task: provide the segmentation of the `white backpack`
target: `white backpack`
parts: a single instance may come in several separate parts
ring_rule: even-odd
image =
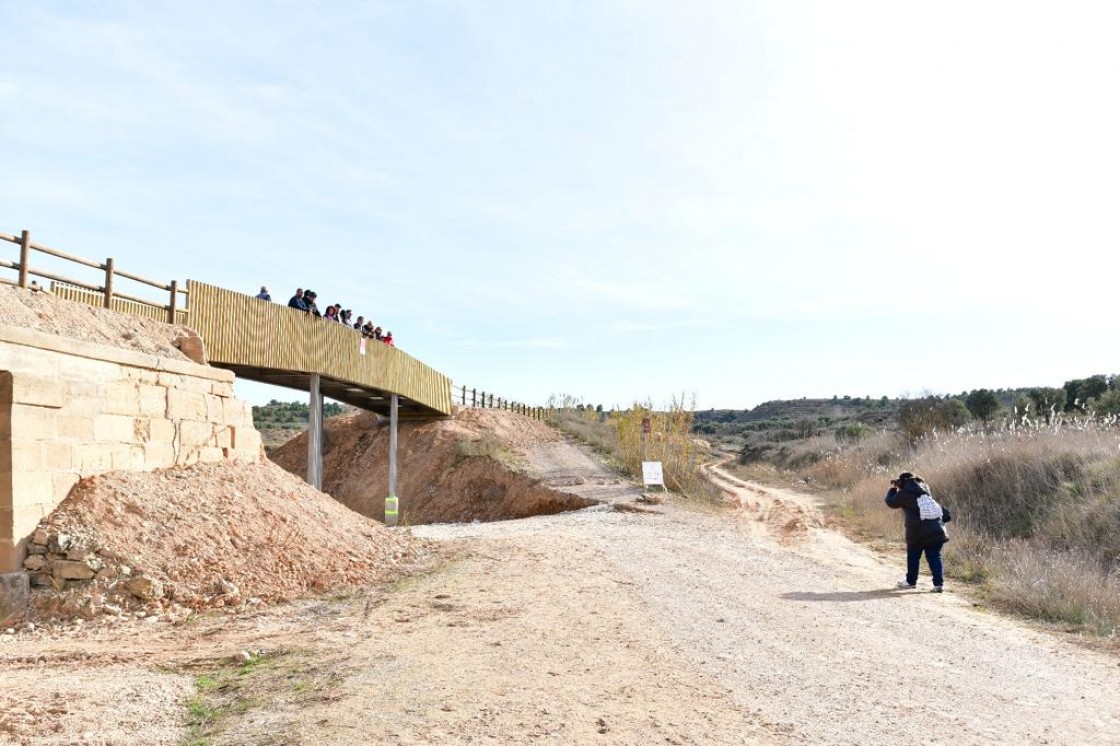
[[[917,504],[919,511],[921,520],[940,520],[943,516],[942,508],[932,496],[928,494],[922,494],[917,499]]]

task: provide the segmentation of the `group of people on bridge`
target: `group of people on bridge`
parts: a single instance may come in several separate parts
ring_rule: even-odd
[[[392,331],[383,331],[382,327],[374,325],[373,321],[368,321],[362,316],[358,316],[356,320],[352,319],[352,313],[350,309],[343,309],[341,304],[332,304],[324,310],[320,310],[316,303],[317,295],[313,290],[299,288],[290,300],[287,305],[292,308],[312,315],[316,317],[343,324],[356,330],[365,337],[379,341],[389,346],[395,346]],[[271,297],[266,286],[262,286],[261,291],[255,298],[271,302]]]

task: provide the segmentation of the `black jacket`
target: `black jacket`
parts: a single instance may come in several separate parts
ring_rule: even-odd
[[[891,508],[903,510],[905,521],[905,536],[907,547],[933,547],[944,543],[949,539],[941,519],[922,520],[917,503],[918,497],[923,494],[930,494],[927,485],[916,480],[909,480],[899,489],[892,487],[888,492],[884,502]],[[949,519],[948,511],[943,508],[945,520]]]

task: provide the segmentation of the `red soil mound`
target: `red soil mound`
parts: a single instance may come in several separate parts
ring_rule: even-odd
[[[515,412],[497,410],[459,409],[450,420],[400,423],[398,433],[398,493],[402,523],[414,524],[502,520],[574,510],[594,504],[589,500],[550,489],[516,470],[526,450],[539,443],[561,440],[563,436],[543,423]],[[384,514],[384,500],[388,491],[388,425],[370,412],[331,417],[324,425],[324,491],[357,512],[380,519]],[[306,473],[307,442],[306,433],[275,450],[270,458],[298,476]]]

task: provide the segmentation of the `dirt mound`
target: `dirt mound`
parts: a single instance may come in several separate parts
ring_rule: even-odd
[[[62,299],[45,292],[37,292],[0,283],[0,325],[16,326],[73,339],[141,352],[175,360],[185,361],[190,359],[179,350],[176,340],[189,334],[185,327],[163,323],[154,320]]]
[[[248,465],[202,465],[145,473],[115,472],[84,479],[35,532],[47,551],[32,549],[48,566],[48,572],[40,575],[32,603],[39,616],[83,616],[139,610],[181,616],[190,609],[281,601],[319,590],[334,590],[398,578],[429,555],[426,544],[354,513],[272,463]],[[59,580],[80,564],[96,571],[92,580]],[[58,562],[69,562],[66,572],[58,572]]]
[[[438,421],[401,422],[398,431],[398,490],[402,523],[415,524],[501,520],[568,511],[592,505],[594,501],[551,489],[520,472],[527,450],[536,444],[561,440],[563,436],[545,424],[521,414],[500,410],[458,409],[452,418]],[[387,423],[369,412],[333,417],[324,424],[324,491],[361,514],[380,519],[384,514],[384,502],[388,487],[388,457],[389,429]],[[306,432],[274,451],[270,458],[296,475],[306,474],[307,440]]]

